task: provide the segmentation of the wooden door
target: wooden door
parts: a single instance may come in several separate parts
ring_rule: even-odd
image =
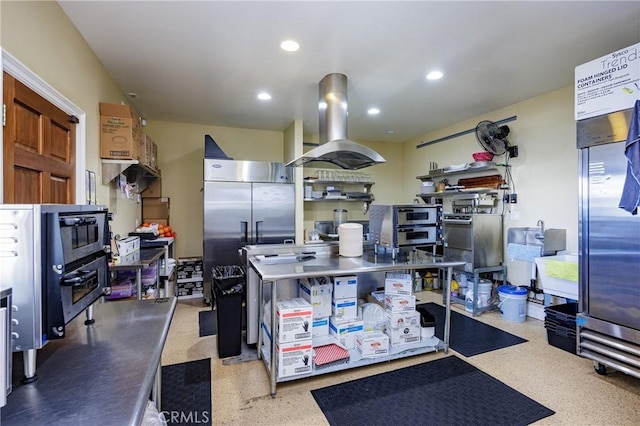
[[[32,203],[51,203],[70,204],[74,203],[75,185],[75,135],[77,118],[67,114],[5,72],[3,76],[3,96],[6,107],[6,121],[3,131],[4,203],[15,203],[19,204]]]

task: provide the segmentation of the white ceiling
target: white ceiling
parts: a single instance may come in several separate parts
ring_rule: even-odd
[[[348,136],[352,139],[401,142],[426,133],[574,83],[574,67],[640,41],[640,1],[530,1],[395,1],[285,1],[59,1],[60,5],[124,93],[138,94],[131,102],[146,119],[280,131],[302,118],[305,132],[318,133],[318,82],[328,73],[345,73],[348,77]],[[278,45],[285,39],[296,39],[302,47],[296,54],[282,51]],[[441,81],[426,81],[425,74],[435,68],[446,73]],[[256,100],[257,92],[265,90],[274,96],[268,103]],[[382,111],[378,116],[368,117],[365,111],[373,105]]]

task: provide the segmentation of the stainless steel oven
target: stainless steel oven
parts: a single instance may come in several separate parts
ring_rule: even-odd
[[[12,348],[14,352],[23,352],[25,377],[26,381],[35,380],[35,366],[36,350],[42,348],[49,340],[64,338],[66,324],[88,308],[103,294],[108,278],[108,254],[110,250],[109,215],[106,207],[93,205],[58,205],[54,204],[26,205],[0,205],[0,280],[13,288]]]
[[[502,216],[497,214],[452,214],[446,213],[444,217],[444,255],[451,259],[465,261],[464,271],[471,272],[477,268],[492,266],[498,266],[502,264]]]
[[[409,247],[430,246],[442,244],[443,235],[442,220],[442,205],[371,205],[369,213],[369,225],[372,240],[385,247],[396,249],[403,247]]]

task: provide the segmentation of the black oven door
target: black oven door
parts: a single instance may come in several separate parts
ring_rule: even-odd
[[[102,254],[95,257],[90,257],[66,266],[62,274],[51,271],[47,280],[45,311],[43,330],[46,339],[56,339],[63,338],[65,333],[65,325],[86,309],[103,294],[108,278],[108,264],[106,255]]]

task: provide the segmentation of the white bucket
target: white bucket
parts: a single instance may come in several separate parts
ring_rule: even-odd
[[[526,318],[526,307],[528,290],[525,288],[517,287],[510,285],[503,285],[498,287],[498,293],[500,301],[499,306],[501,317],[507,321],[514,322],[524,322]]]

